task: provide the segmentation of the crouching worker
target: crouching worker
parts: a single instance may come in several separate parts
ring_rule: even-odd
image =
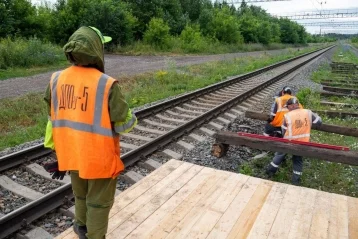
[[[282,137],[283,134],[281,132],[281,126],[283,122],[284,115],[288,112],[288,110],[286,106],[286,102],[291,98],[297,98],[294,96],[292,96],[292,91],[290,87],[285,86],[275,97],[275,100],[271,107],[271,110],[269,118],[265,126],[264,133],[265,136]],[[299,108],[303,108],[301,104]]]
[[[124,169],[124,165],[120,158],[119,134],[129,132],[137,124],[137,119],[130,109],[122,94],[118,81],[104,73],[104,44],[112,39],[104,36],[99,30],[93,27],[82,27],[75,31],[63,49],[67,58],[73,65],[62,71],[53,74],[45,95],[45,100],[48,104],[50,119],[47,126],[45,140],[45,146],[56,150],[57,161],[43,166],[52,173],[54,178],[62,179],[66,171],[70,171],[72,188],[75,196],[75,215],[74,230],[80,239],[104,239],[107,231],[109,213],[114,201],[117,177]]]
[[[289,112],[285,114],[282,126],[282,133],[284,139],[300,141],[309,142],[310,138],[310,133],[312,125],[321,125],[322,121],[320,117],[312,112],[311,110],[305,109],[300,109],[299,103],[297,98],[292,98],[287,101],[287,107]],[[292,184],[299,185],[301,179],[303,164],[302,156],[292,155],[293,167]],[[268,166],[266,172],[270,177],[277,172],[279,166],[285,158],[286,154],[284,153],[276,152],[274,157],[272,161]]]

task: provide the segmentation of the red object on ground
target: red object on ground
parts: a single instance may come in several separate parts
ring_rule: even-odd
[[[238,135],[248,137],[261,139],[265,139],[273,141],[277,141],[279,142],[296,144],[305,145],[314,147],[330,149],[335,150],[348,151],[350,150],[349,147],[333,145],[316,143],[310,142],[305,142],[293,140],[289,140],[281,138],[274,137],[261,135],[246,133],[242,132],[238,132]]]

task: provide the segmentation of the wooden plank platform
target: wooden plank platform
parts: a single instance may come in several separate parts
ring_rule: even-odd
[[[106,237],[110,239],[129,238],[183,238],[187,239],[196,238],[298,238],[358,238],[358,198],[354,198],[265,180],[244,175],[217,170],[176,160],[171,160],[140,181],[118,195],[110,213],[110,220]],[[77,238],[71,227],[56,238],[61,239]]]

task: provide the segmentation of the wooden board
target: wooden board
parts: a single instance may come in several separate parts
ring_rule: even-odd
[[[274,182],[239,174],[222,171],[175,160],[171,160],[137,183],[117,196],[110,213],[110,219],[106,239],[121,238],[212,238],[330,238],[358,238],[358,199],[311,189]],[[55,238],[77,238],[71,228]]]
[[[280,139],[266,136],[262,136],[250,137],[239,135],[242,133],[235,133],[227,131],[219,131],[215,136],[216,143],[213,146],[213,155],[220,155],[220,151],[216,148],[222,149],[220,148],[220,144],[228,145],[245,146],[252,148],[266,151],[270,151],[286,153],[312,158],[320,159],[333,162],[346,164],[356,166],[358,166],[358,161],[357,159],[358,155],[357,151],[347,151],[308,146],[308,145],[299,144],[289,141],[285,139]],[[279,142],[284,140],[286,142]]]

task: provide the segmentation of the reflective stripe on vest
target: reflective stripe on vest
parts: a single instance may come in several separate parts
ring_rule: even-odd
[[[288,113],[284,116],[287,125],[287,129],[284,136],[285,139],[294,140],[304,141],[308,142],[310,137],[310,131],[312,123],[312,112],[309,110],[300,109],[296,109]]]
[[[61,71],[55,73],[55,76],[52,81],[52,95],[51,97],[54,105],[54,109],[55,115],[57,115],[58,103],[57,92],[56,88],[57,90],[57,85],[59,76],[61,72]]]
[[[86,132],[92,133],[105,136],[113,137],[117,135],[112,129],[108,129],[101,126],[102,114],[103,104],[103,100],[106,84],[109,76],[102,74],[99,81],[96,93],[95,106],[94,115],[94,119],[93,124],[89,124],[67,120],[52,120],[53,128],[66,127],[76,130]],[[55,119],[56,117],[58,108],[57,87],[57,82],[59,74],[57,74],[54,79],[52,87],[53,96],[52,99],[54,103]]]

